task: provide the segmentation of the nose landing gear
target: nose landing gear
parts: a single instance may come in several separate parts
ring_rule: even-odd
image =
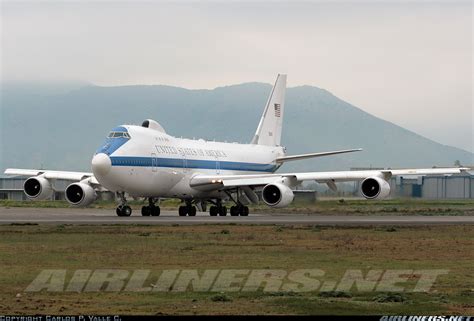
[[[121,201],[119,205],[116,209],[116,214],[119,216],[129,216],[132,214],[132,210],[130,206],[127,205],[127,203],[124,192],[117,192],[117,194],[119,197]]]
[[[132,209],[127,205],[119,205],[116,209],[116,214],[119,216],[130,216],[132,212]]]

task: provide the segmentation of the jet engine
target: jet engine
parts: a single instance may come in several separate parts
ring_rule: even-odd
[[[264,187],[262,191],[262,198],[265,203],[269,206],[274,207],[284,207],[289,205],[294,199],[294,195],[292,191],[288,186],[278,183],[269,184]]]
[[[42,200],[47,199],[51,197],[54,191],[50,181],[42,176],[38,176],[36,177],[32,177],[27,179],[24,183],[23,189],[28,198],[34,200]]]
[[[95,190],[88,184],[79,182],[80,183],[73,183],[68,186],[65,191],[65,196],[67,201],[72,205],[84,207],[89,205],[95,201],[97,197]]]
[[[390,187],[389,183],[385,180],[381,178],[377,177],[369,177],[362,181],[361,186],[361,192],[363,196],[367,199],[383,199],[389,196],[390,192]]]

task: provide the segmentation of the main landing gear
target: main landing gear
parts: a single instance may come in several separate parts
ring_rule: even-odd
[[[152,197],[148,198],[149,204],[148,206],[143,206],[141,210],[142,216],[159,216],[160,214],[160,207],[156,205],[157,199],[151,198]]]
[[[157,204],[158,199],[150,197],[148,200],[148,205],[142,207],[141,212],[142,216],[160,216],[160,208]],[[116,209],[116,214],[119,216],[130,216],[132,213],[132,209],[127,203],[124,192],[117,192],[117,195],[120,199],[120,203]],[[223,206],[221,198],[216,200],[208,200],[207,202],[213,204],[209,209],[210,216],[227,216],[227,207]],[[229,196],[236,205],[230,208],[230,216],[249,216],[249,208],[241,203],[238,199],[234,200],[229,192]],[[196,216],[197,210],[196,206],[194,206],[192,200],[186,200],[185,205],[179,207],[179,216]],[[206,211],[205,201],[201,201],[201,203],[196,203],[198,206],[200,211]]]
[[[222,206],[221,202],[218,202],[217,205],[215,205],[211,206],[209,212],[211,217],[212,216],[218,216],[216,215],[222,216],[226,216],[227,214],[227,208],[224,206]]]
[[[124,192],[117,192],[117,194],[119,197],[121,201],[119,205],[116,209],[116,214],[119,216],[129,216],[132,214],[132,210],[130,206],[127,205],[127,202],[125,197]]]
[[[249,208],[241,203],[239,199],[240,190],[237,188],[235,192],[237,197],[236,198],[236,199],[233,198],[231,193],[227,191],[226,192],[226,193],[229,197],[236,205],[230,208],[230,212],[231,216],[248,216],[249,214]]]
[[[195,206],[193,206],[191,202],[186,202],[186,205],[184,206],[180,206],[178,212],[180,217],[181,216],[185,216],[187,215],[192,216],[196,216],[197,210]]]
[[[230,212],[231,216],[248,216],[249,212],[249,208],[239,203],[235,206],[233,206],[230,208]]]

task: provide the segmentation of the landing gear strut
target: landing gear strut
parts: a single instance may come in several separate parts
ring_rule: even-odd
[[[186,205],[184,206],[180,206],[179,209],[179,216],[185,216],[187,215],[192,216],[196,216],[197,210],[195,206],[194,207],[190,201],[186,201]]]
[[[149,197],[151,198],[148,198],[149,204],[148,206],[143,206],[141,210],[142,216],[159,216],[160,214],[160,207],[156,205],[157,199],[153,198]]]
[[[130,216],[132,213],[132,209],[127,204],[127,203],[124,192],[117,192],[117,196],[118,195],[120,199],[120,203],[118,207],[116,209],[116,214],[119,216]]]
[[[231,216],[248,216],[249,212],[249,208],[248,207],[243,205],[240,203],[239,202],[236,206],[232,206],[230,209]]]
[[[226,192],[226,193],[229,197],[236,205],[231,207],[230,210],[231,217],[232,216],[248,216],[249,214],[249,208],[241,203],[239,199],[239,190],[237,187],[236,191],[237,199],[235,199],[233,198],[231,193],[227,191]]]
[[[216,215],[222,216],[226,216],[227,214],[227,209],[224,205],[223,207],[221,200],[217,200],[216,205],[211,206],[210,209],[209,214],[210,212],[210,216],[218,216]]]

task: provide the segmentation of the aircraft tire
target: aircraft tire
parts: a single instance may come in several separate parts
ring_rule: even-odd
[[[160,214],[160,207],[158,206],[155,206],[151,207],[151,215],[154,216],[159,216]]]
[[[218,207],[216,206],[211,206],[209,210],[210,216],[217,216],[218,214]]]
[[[196,216],[196,214],[197,210],[195,206],[190,206],[188,210],[188,215],[191,216]]]
[[[120,216],[131,216],[132,212],[132,209],[128,206],[126,205],[122,207],[121,210],[122,215]]]
[[[225,206],[221,206],[223,207],[220,207],[219,212],[219,216],[226,216],[227,214],[227,208]]]
[[[230,209],[230,215],[233,216],[238,216],[239,214],[239,210],[237,206],[232,206]]]
[[[144,206],[141,208],[141,212],[142,216],[150,216],[152,212],[150,207],[148,206]]]
[[[181,216],[186,216],[187,214],[187,207],[185,206],[180,206],[178,212],[180,217]]]

